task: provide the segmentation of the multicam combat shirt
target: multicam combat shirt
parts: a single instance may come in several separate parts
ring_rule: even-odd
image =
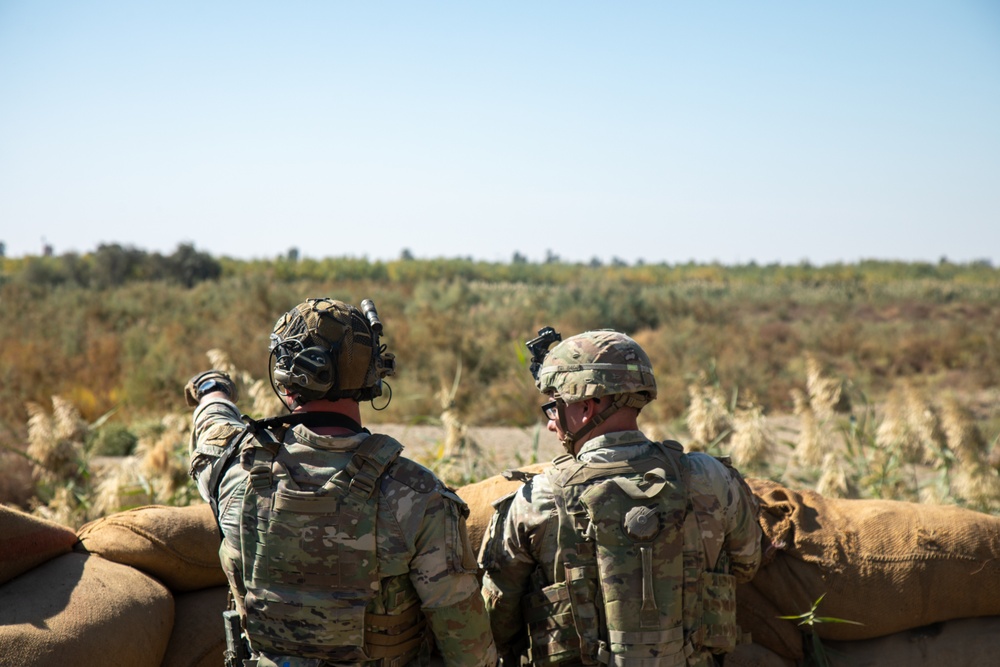
[[[549,476],[542,472],[523,485],[512,501],[502,526],[497,526],[500,548],[493,548],[483,583],[483,593],[498,651],[502,656],[521,652],[526,644],[526,624],[522,611],[522,600],[540,582],[531,582],[541,574],[544,586],[555,582],[558,529],[558,514]],[[690,495],[705,494],[712,502],[700,504],[717,508],[717,519],[725,529],[725,535],[702,535],[703,561],[714,565],[725,552],[729,560],[729,571],[740,582],[750,580],[759,566],[761,530],[757,522],[757,502],[737,472],[713,457],[702,453],[686,454],[690,469]],[[650,456],[656,446],[639,431],[622,431],[598,436],[584,443],[577,457],[581,461],[607,463],[634,460]]]
[[[496,655],[476,575],[477,565],[465,532],[464,503],[427,469],[400,456],[387,470],[381,481],[376,529],[376,552],[384,591],[399,591],[398,577],[407,577],[420,599],[420,605],[446,665],[479,667],[496,663]],[[210,487],[211,465],[247,436],[238,410],[232,402],[221,398],[208,400],[195,409],[191,451],[191,474],[206,502],[213,491]],[[321,484],[329,477],[329,468],[346,466],[367,433],[346,437],[319,435],[301,425],[288,429],[277,459],[300,483]],[[239,605],[242,600],[242,580],[231,571],[240,571],[240,521],[242,498],[250,477],[236,456],[221,476],[218,491],[218,513],[224,541],[219,551]],[[375,598],[378,613],[390,612],[393,600]],[[289,667],[306,667],[315,664],[316,660],[293,660]]]

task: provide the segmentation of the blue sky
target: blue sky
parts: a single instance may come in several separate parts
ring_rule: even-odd
[[[167,253],[186,241],[214,254],[245,258],[278,256],[294,246],[308,257],[350,256],[392,260],[406,248],[417,257],[459,257],[508,262],[516,251],[536,261],[552,252],[566,260],[824,263],[870,259],[989,261],[1000,265],[1000,4],[983,0],[851,2],[378,2],[132,2],[0,0],[0,236],[9,257],[40,253],[44,239],[59,254],[114,242]]]

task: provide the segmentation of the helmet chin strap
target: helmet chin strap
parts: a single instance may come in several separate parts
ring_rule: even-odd
[[[560,441],[569,454],[576,456],[575,444],[584,436],[600,425],[629,402],[629,396],[625,394],[617,394],[610,405],[595,416],[575,432],[571,432],[568,428],[565,412],[565,404],[561,401],[557,403],[557,409],[560,427],[564,434]]]

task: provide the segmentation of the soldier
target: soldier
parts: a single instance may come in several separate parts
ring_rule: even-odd
[[[601,329],[569,338],[547,352],[550,341],[539,352],[537,338],[528,345],[536,354],[532,368],[538,389],[550,399],[541,410],[567,450],[543,473],[527,478],[520,490],[495,503],[497,509],[479,555],[485,571],[483,592],[494,636],[504,666],[517,665],[523,658],[535,665],[615,665],[649,667],[716,665],[718,655],[732,650],[740,639],[735,619],[735,583],[751,579],[759,565],[761,532],[756,519],[757,507],[752,493],[728,461],[699,453],[687,454],[676,441],[653,442],[637,429],[640,409],[657,396],[649,358],[636,342],[624,334]],[[553,342],[561,338],[551,329],[543,329]]]
[[[186,401],[194,408],[191,471],[203,498],[215,509],[223,537],[219,552],[251,654],[245,663],[233,657],[239,646],[226,651],[229,664],[263,667],[318,667],[330,665],[389,667],[427,664],[434,644],[447,665],[492,666],[497,658],[479,588],[476,560],[465,531],[466,505],[429,470],[399,455],[403,445],[386,435],[372,434],[361,425],[360,403],[382,395],[382,379],[395,371],[394,357],[378,341],[383,327],[370,300],[362,301],[363,313],[347,303],[323,298],[306,300],[279,318],[271,335],[269,365],[272,386],[290,410],[288,415],[257,421],[242,416],[236,406],[237,388],[227,374],[213,370],[197,375],[185,386]]]

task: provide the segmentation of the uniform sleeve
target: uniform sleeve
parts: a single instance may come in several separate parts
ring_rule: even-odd
[[[531,577],[538,565],[533,553],[532,545],[538,538],[548,512],[541,512],[531,504],[532,488],[543,476],[538,476],[522,487],[506,507],[500,506],[482,552],[485,571],[483,582],[483,596],[499,654],[508,662],[508,658],[522,653],[527,646],[526,626],[522,611],[522,598],[529,593]]]
[[[496,662],[496,652],[480,591],[475,557],[468,539],[465,524],[464,503],[452,493],[443,490],[433,494],[434,498],[428,504],[414,544],[415,552],[410,564],[410,578],[421,600],[421,607],[433,632],[436,644],[447,666],[492,667]]]
[[[215,461],[226,454],[228,447],[245,431],[245,426],[241,420],[239,409],[230,401],[225,399],[207,400],[196,408],[193,415],[193,425],[190,446],[190,474],[197,484],[200,494],[205,501],[209,500],[209,481],[212,465]]]
[[[218,495],[216,504],[220,526],[224,534],[234,547],[238,547],[240,500],[247,480],[247,473],[233,459],[227,470],[221,471],[214,489],[211,480],[214,466],[234,448],[239,446],[242,437],[246,431],[238,409],[231,401],[220,398],[205,402],[197,407],[193,416],[193,426],[190,444],[190,473],[203,500],[210,503],[212,494]]]
[[[739,472],[733,467],[724,465],[726,477],[724,513],[726,526],[726,534],[724,546],[730,562],[730,571],[740,583],[751,580],[759,567],[761,558],[761,543],[762,531],[758,522],[759,504]]]
[[[757,520],[758,503],[738,471],[726,463],[704,453],[694,453],[686,456],[692,467],[692,494],[696,496],[696,511],[703,511],[710,515],[702,528],[702,538],[706,543],[715,545],[714,555],[709,555],[709,563],[716,563],[716,558],[724,555],[728,563],[728,571],[740,582],[749,581],[757,571],[761,556],[761,530]],[[719,526],[720,536],[714,529],[706,532],[706,526]]]

